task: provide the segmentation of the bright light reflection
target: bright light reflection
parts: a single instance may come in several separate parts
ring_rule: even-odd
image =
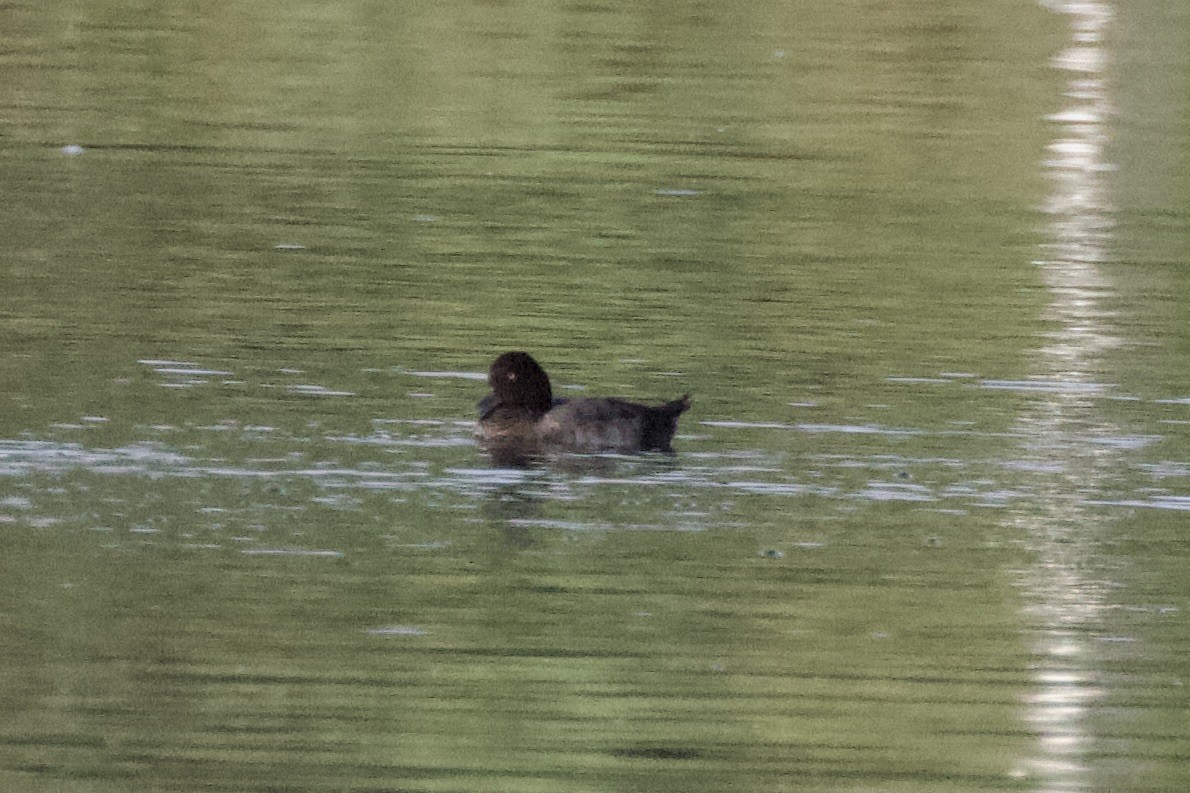
[[[1013,776],[1032,779],[1038,793],[1085,790],[1093,786],[1086,757],[1093,751],[1094,736],[1087,725],[1087,712],[1104,694],[1091,650],[1106,592],[1105,584],[1087,576],[1094,560],[1098,517],[1085,512],[1086,494],[1095,492],[1106,468],[1114,464],[1119,449],[1097,442],[1097,436],[1114,430],[1095,416],[1095,405],[1107,389],[1094,379],[1100,355],[1120,342],[1102,302],[1113,290],[1097,266],[1108,258],[1112,209],[1105,176],[1115,169],[1103,159],[1108,140],[1107,121],[1113,115],[1105,76],[1111,60],[1102,41],[1113,16],[1110,4],[1096,0],[1040,0],[1044,6],[1069,18],[1072,40],[1051,62],[1068,76],[1065,107],[1047,117],[1056,128],[1042,164],[1051,186],[1045,205],[1048,238],[1037,261],[1051,298],[1045,316],[1057,327],[1039,352],[1032,382],[1065,384],[1065,388],[1035,388],[1033,406],[1018,422],[1028,439],[1023,450],[1037,476],[1034,509],[1018,518],[1030,538],[1037,561],[1020,576],[1026,599],[1026,618],[1036,631],[1034,688],[1024,699],[1027,722],[1037,735],[1033,756],[1024,758]]]

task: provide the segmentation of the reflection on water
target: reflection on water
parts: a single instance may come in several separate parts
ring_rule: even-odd
[[[1106,260],[1112,225],[1106,175],[1111,169],[1104,156],[1111,105],[1107,82],[1108,53],[1104,42],[1113,14],[1107,2],[1047,2],[1048,7],[1069,17],[1073,39],[1053,63],[1068,76],[1065,94],[1068,105],[1050,117],[1057,133],[1044,164],[1051,188],[1044,210],[1048,219],[1043,258],[1038,262],[1051,297],[1047,316],[1054,326],[1036,360],[1036,380],[987,387],[1024,388],[1038,397],[1018,425],[1037,481],[1036,501],[1016,518],[1028,534],[1037,561],[1021,575],[1030,620],[1035,627],[1036,689],[1026,697],[1028,720],[1039,736],[1037,755],[1022,765],[1021,773],[1035,776],[1040,793],[1090,789],[1088,758],[1094,748],[1093,732],[1087,724],[1088,711],[1103,694],[1092,646],[1108,587],[1097,574],[1097,551],[1105,518],[1086,509],[1085,494],[1097,492],[1117,461],[1120,444],[1098,442],[1102,437],[1119,434],[1096,417],[1096,403],[1109,387],[1096,381],[1103,353],[1119,343],[1101,300],[1111,294],[1111,285],[1096,266]]]

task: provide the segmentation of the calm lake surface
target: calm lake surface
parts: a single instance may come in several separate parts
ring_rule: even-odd
[[[905,791],[1186,791],[1190,781],[1190,6],[1180,0],[840,3],[235,2],[215,5],[91,1],[0,4],[0,713],[0,789],[36,793],[155,791]],[[474,410],[490,360],[511,348],[532,351],[563,393],[612,394],[649,401],[693,394],[671,456],[572,458],[527,471],[497,468],[474,443]]]

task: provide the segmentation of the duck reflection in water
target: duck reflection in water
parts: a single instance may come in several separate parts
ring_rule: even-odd
[[[545,456],[561,453],[637,452],[652,451],[673,453],[671,442],[677,427],[679,416],[690,407],[689,394],[656,407],[611,397],[563,399],[554,398],[549,378],[544,370],[527,352],[508,352],[499,356],[491,366],[488,379],[492,392],[479,402],[479,434],[483,444],[498,465],[523,467]]]

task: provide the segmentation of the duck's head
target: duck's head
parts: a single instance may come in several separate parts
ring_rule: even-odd
[[[527,409],[543,414],[552,408],[552,393],[549,378],[544,369],[526,352],[508,352],[499,356],[493,363],[489,371],[489,384],[501,406]]]

